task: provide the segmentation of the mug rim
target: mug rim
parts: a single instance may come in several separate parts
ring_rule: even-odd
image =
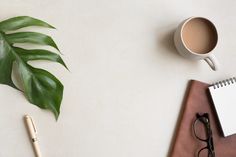
[[[181,27],[180,33],[181,41],[186,49],[190,52],[195,55],[202,56],[207,56],[212,53],[215,48],[216,48],[218,41],[218,34],[215,24],[207,18],[199,16],[194,16],[192,17],[191,17],[185,20]],[[212,25],[215,30],[216,36],[216,41],[214,46],[209,52],[201,54],[193,51],[192,50],[188,48],[183,39],[183,30],[186,24],[190,21],[194,19],[198,19],[197,18],[203,19],[207,21]]]

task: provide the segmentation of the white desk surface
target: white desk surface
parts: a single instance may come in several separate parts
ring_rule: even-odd
[[[22,94],[7,86],[0,85],[0,157],[14,157],[19,156],[30,157],[34,156],[23,122],[22,116],[27,113],[33,116],[39,132],[40,143],[43,156],[52,157],[156,157],[167,156],[181,106],[187,83],[191,79],[195,79],[210,83],[222,79],[236,75],[236,0],[227,1],[215,0],[171,0],[167,1],[161,0],[49,0],[45,1],[35,0],[1,0],[0,11],[0,20],[19,15],[27,15],[42,19],[57,27],[57,30],[35,29],[53,36],[64,55],[63,58],[72,72],[67,71],[59,64],[44,62],[33,63],[38,67],[42,67],[47,69],[58,77],[63,83],[65,88],[60,117],[57,123],[51,113],[43,111],[28,103]],[[204,61],[189,61],[179,56],[174,48],[172,39],[173,31],[181,21],[191,16],[202,16],[210,18],[216,24],[219,34],[219,43],[215,51],[221,65],[220,70],[216,72],[212,71]]]

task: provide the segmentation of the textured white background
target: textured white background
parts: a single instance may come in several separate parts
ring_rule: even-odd
[[[20,156],[29,157],[34,155],[23,123],[22,116],[27,113],[33,116],[38,128],[41,148],[44,157],[54,157],[158,157],[167,156],[179,113],[188,80],[195,79],[210,83],[222,79],[236,75],[236,0],[225,1],[219,0],[170,0],[166,1],[162,0],[26,0],[1,0],[0,9],[0,20],[19,15],[27,15],[42,19],[55,26],[58,30],[36,29],[38,31],[52,35],[63,53],[63,57],[71,72],[66,71],[63,67],[58,64],[46,62],[40,62],[34,63],[35,66],[47,69],[58,77],[65,86],[64,97],[58,122],[56,122],[52,114],[29,104],[22,94],[7,86],[0,85],[0,157],[13,157]],[[173,31],[181,21],[190,16],[202,16],[210,18],[216,24],[219,34],[219,43],[215,51],[216,56],[221,64],[220,70],[214,73],[204,61],[194,62],[182,58],[177,54],[172,41]]]

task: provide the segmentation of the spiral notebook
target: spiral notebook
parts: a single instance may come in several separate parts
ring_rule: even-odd
[[[236,133],[236,78],[234,77],[229,79],[223,80],[213,84],[213,85],[209,87],[210,92],[219,121],[223,132],[224,136],[228,136]]]

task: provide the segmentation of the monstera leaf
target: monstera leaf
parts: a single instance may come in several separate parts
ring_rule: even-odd
[[[18,47],[14,44],[21,43],[36,44],[50,46],[54,48],[59,51],[57,46],[51,37],[44,34],[39,33],[35,32],[13,32],[16,30],[26,27],[32,26],[36,26],[50,28],[54,28],[54,27],[45,22],[41,21],[41,20],[26,16],[19,16],[0,22],[0,83],[3,84],[8,85],[16,89],[18,89],[12,80],[11,74],[12,74],[13,63],[16,63],[16,69],[19,74],[23,89],[23,91],[29,102],[43,109],[47,109],[53,112],[57,120],[60,113],[60,107],[63,95],[63,86],[61,82],[54,76],[52,74],[45,70],[33,67],[27,61],[38,60],[47,60],[57,62],[67,68],[61,57],[57,54],[53,52],[47,50],[41,49],[25,49],[21,47]]]

